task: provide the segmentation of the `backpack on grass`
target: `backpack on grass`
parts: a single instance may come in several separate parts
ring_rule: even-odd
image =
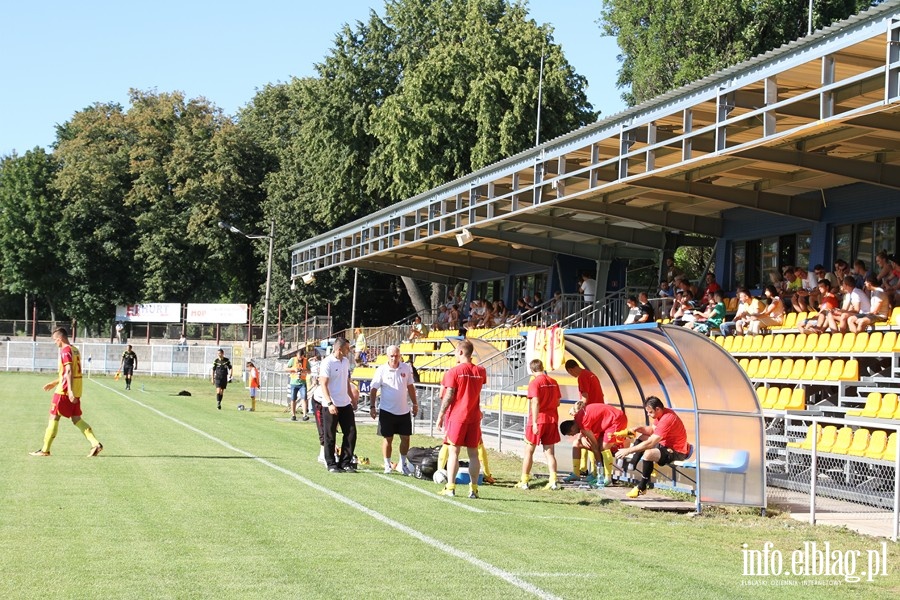
[[[438,461],[438,457],[441,447],[441,445],[429,448],[421,447],[413,447],[408,450],[407,455],[408,462],[415,468],[415,477],[421,479],[431,479],[437,469]]]

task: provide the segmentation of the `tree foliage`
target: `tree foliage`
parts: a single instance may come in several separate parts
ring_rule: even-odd
[[[678,87],[804,36],[807,32],[808,3],[789,0],[603,0],[601,27],[605,34],[616,36],[621,51],[617,85],[624,90],[623,99],[630,105],[638,104]],[[879,3],[867,0],[817,0],[814,4],[813,26],[816,30]]]

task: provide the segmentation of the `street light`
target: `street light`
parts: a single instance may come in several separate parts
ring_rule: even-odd
[[[259,239],[269,239],[266,285],[264,302],[263,329],[262,334],[263,342],[262,357],[264,360],[267,356],[268,315],[272,268],[274,244],[275,222],[273,218],[271,222],[269,235],[261,234],[247,234],[231,224],[221,221],[218,222],[218,226],[233,233],[242,235],[248,239],[254,240]]]

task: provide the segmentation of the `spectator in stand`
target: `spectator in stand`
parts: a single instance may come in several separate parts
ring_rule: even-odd
[[[823,333],[827,326],[827,318],[831,311],[837,308],[838,304],[837,298],[831,289],[828,280],[823,279],[818,282],[819,302],[819,311],[815,317],[805,319],[798,323],[798,328],[801,333],[809,334],[812,333]]]
[[[709,335],[711,331],[721,327],[726,315],[723,292],[719,290],[713,293],[713,301],[705,312],[699,314],[695,321],[686,323],[685,326],[705,335]]]
[[[493,308],[491,302],[487,300],[480,300],[481,314],[476,327],[487,328],[491,328],[493,325]]]
[[[694,312],[697,308],[693,293],[689,290],[684,290],[676,299],[674,310],[672,323],[678,326],[683,326],[687,323],[695,320]]]
[[[676,280],[675,279],[683,275],[683,271],[676,266],[675,262],[673,257],[667,257],[664,262],[665,262],[665,278],[667,282],[672,283]]]
[[[716,280],[715,274],[710,272],[706,276],[706,286],[701,301],[701,305],[705,306],[715,302],[713,300],[713,295],[716,291],[720,291],[721,287]]]
[[[450,309],[448,315],[448,330],[458,330],[460,325],[460,319],[459,308],[458,304],[454,304]]]
[[[579,291],[583,294],[584,302],[587,304],[593,304],[596,297],[596,293],[597,283],[590,272],[584,271],[581,276],[579,283]]]
[[[626,318],[623,324],[627,325],[636,323],[640,315],[640,310],[638,306],[638,298],[634,296],[630,296],[626,299],[626,303],[628,308],[628,313]]]
[[[562,297],[562,293],[559,291],[555,291],[548,312],[548,320],[550,324],[560,322],[564,316],[564,301]]]
[[[833,331],[838,331],[846,334],[849,330],[849,321],[850,317],[861,314],[867,314],[871,312],[871,306],[869,298],[863,291],[855,287],[855,278],[851,275],[846,275],[842,283],[842,289],[844,293],[842,307],[839,309],[831,311],[827,318],[829,328]]]
[[[409,341],[413,341],[417,339],[421,339],[427,337],[428,333],[428,328],[422,321],[421,316],[416,315],[410,330]]]
[[[794,312],[805,312],[806,300],[808,296],[801,296],[799,292],[803,289],[805,280],[796,276],[795,266],[786,266],[783,272],[784,280],[784,293],[783,297],[786,303],[789,300]]]
[[[763,309],[760,301],[752,297],[746,288],[738,288],[738,298],[740,302],[733,320],[721,324],[720,329],[723,335],[743,335],[750,322],[750,317],[760,313]]]
[[[866,312],[862,312],[856,315],[851,315],[848,320],[848,327],[849,331],[859,333],[867,330],[869,326],[881,322],[886,322],[890,314],[890,303],[884,290],[878,285],[878,281],[874,274],[870,273],[865,280],[865,291],[870,295],[870,309]]]
[[[542,292],[536,291],[533,296],[532,303],[532,307],[537,308],[541,306],[544,302],[542,296]]]
[[[851,273],[849,265],[844,259],[837,259],[834,263],[834,269],[833,273],[837,280],[837,281],[842,282],[845,276],[850,275],[854,275],[854,279],[856,279],[855,274]],[[863,287],[862,282],[857,281],[858,285],[855,286],[861,290]]]
[[[503,300],[496,300],[493,305],[493,326],[499,326],[505,324],[509,316],[509,312]]]
[[[893,255],[888,255],[882,250],[876,257],[876,261],[879,265],[880,269],[878,275],[881,286],[894,306],[900,305],[900,270]]]
[[[768,302],[767,306],[758,314],[754,315],[750,315],[747,331],[752,335],[758,335],[762,328],[766,328],[776,325],[780,325],[784,322],[785,307],[774,285],[768,285],[764,290],[764,294]]]
[[[859,259],[853,262],[853,269],[852,273],[857,281],[857,287],[864,290],[866,278],[869,274],[876,275],[871,271],[866,269],[866,263]]]
[[[659,288],[657,292],[657,297],[662,298],[672,298],[674,294],[668,282],[663,279],[660,283]]]
[[[640,313],[640,315],[637,320],[638,323],[650,323],[655,321],[655,311],[649,300],[647,292],[641,292],[638,297],[638,306]]]
[[[434,328],[438,330],[444,330],[448,329],[449,317],[449,312],[448,308],[444,305],[440,305],[438,308],[438,314],[434,324]]]

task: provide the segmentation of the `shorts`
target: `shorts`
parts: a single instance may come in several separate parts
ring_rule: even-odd
[[[660,466],[664,466],[675,461],[685,460],[688,455],[683,453],[678,452],[672,449],[662,445],[660,445],[656,448],[660,451],[661,456],[657,463]]]
[[[458,447],[477,448],[481,440],[481,427],[480,421],[461,422],[451,421],[446,422],[446,429],[445,442]]]
[[[226,390],[228,381],[227,377],[221,378],[216,377],[214,380],[214,386],[218,389]]]
[[[250,387],[249,390],[250,397],[253,398],[257,397],[259,390],[259,388],[255,387]]]
[[[378,420],[377,434],[382,437],[391,437],[395,435],[408,436],[412,434],[412,422],[410,413],[399,415],[394,414],[384,410],[379,411]]]
[[[134,371],[134,367],[132,366],[127,366],[122,368],[122,374],[127,377],[132,376]]]
[[[52,416],[59,416],[67,418],[71,418],[76,416],[80,417],[82,413],[80,400],[78,403],[74,404],[69,400],[68,396],[60,394],[54,394],[52,401],[50,412]]]
[[[880,314],[863,313],[859,313],[857,316],[858,319],[867,319],[874,323],[881,322],[885,322],[888,320],[887,316]]]
[[[301,400],[306,400],[307,396],[307,387],[305,381],[301,381],[300,383],[292,384],[290,386],[290,398],[291,402],[295,402],[299,396]]]
[[[559,443],[561,438],[557,422],[550,422],[538,423],[538,431],[535,435],[530,421],[526,424],[525,439],[529,444],[536,446],[539,444],[545,446],[550,446]]]

